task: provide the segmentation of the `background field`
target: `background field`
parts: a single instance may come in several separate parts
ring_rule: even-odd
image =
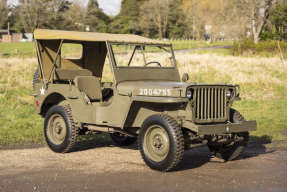
[[[287,136],[287,115],[287,96],[287,63],[284,64],[280,58],[276,55],[265,57],[259,57],[255,55],[233,56],[231,49],[201,50],[185,51],[178,51],[176,55],[180,71],[182,73],[186,72],[190,74],[191,82],[206,83],[228,83],[241,84],[241,92],[242,100],[235,103],[234,108],[238,109],[249,120],[257,120],[258,124],[258,130],[251,135],[271,139],[274,141],[286,140]],[[17,43],[13,44],[0,44],[0,146],[10,145],[39,144],[43,144],[43,120],[33,112],[33,97],[30,96],[32,85],[32,76],[36,68],[37,64],[35,56],[33,43]],[[174,43],[177,50],[182,49],[204,47],[228,45],[231,42],[225,42],[217,44],[209,44],[202,42],[188,41],[190,42],[178,41]]]

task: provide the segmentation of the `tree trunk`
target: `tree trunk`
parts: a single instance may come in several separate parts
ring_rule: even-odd
[[[159,38],[162,39],[163,37],[163,33],[162,20],[161,16],[159,16],[158,28],[159,32]]]
[[[273,3],[277,2],[275,1],[277,0],[269,0],[266,4],[264,8],[265,11],[264,16],[263,18],[259,18],[257,24],[256,23],[256,15],[255,11],[256,7],[255,6],[252,10],[252,23],[253,39],[255,44],[258,44],[261,35],[268,19],[270,15],[270,10],[272,7]]]
[[[259,34],[257,30],[256,21],[256,19],[255,8],[252,8],[252,26],[253,40],[255,44],[258,44],[259,40]]]

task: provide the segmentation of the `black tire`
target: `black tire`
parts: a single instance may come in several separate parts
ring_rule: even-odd
[[[153,115],[147,118],[144,122],[141,129],[138,140],[139,144],[139,149],[142,157],[145,163],[152,169],[165,172],[170,171],[177,167],[180,162],[182,161],[184,152],[184,140],[182,130],[177,121],[170,117],[166,115],[160,114],[162,115]],[[148,149],[145,144],[146,135],[153,126],[158,126],[162,128],[167,134],[167,138],[169,143],[167,149],[168,151],[165,156],[163,160],[157,161],[153,160],[149,154]],[[150,144],[153,145],[155,144]]]
[[[124,135],[123,135],[119,133],[110,133],[111,138],[116,145],[121,146],[128,146],[134,144],[137,140],[137,138],[135,137],[131,137]]]
[[[241,155],[244,151],[248,143],[249,137],[249,133],[247,132],[243,132],[239,133],[233,134],[233,136],[239,137],[243,140],[235,142],[231,143],[233,144],[214,145],[208,145],[209,148],[212,153],[218,158],[222,159],[226,161],[230,161],[235,159]],[[245,121],[244,117],[237,111],[233,109],[231,109],[230,114],[230,121],[233,123],[241,123]]]
[[[57,105],[50,108],[45,116],[44,129],[45,138],[47,143],[47,144],[51,150],[57,153],[66,153],[71,152],[76,143],[79,132],[78,128],[75,124],[73,119],[72,116],[71,110],[69,105]],[[62,119],[66,127],[63,141],[61,143],[57,143],[53,141],[53,137],[51,137],[49,125],[50,120],[52,116],[57,116]]]
[[[32,81],[33,85],[33,90],[36,91],[36,84],[40,83],[39,82],[39,69],[36,69],[36,70],[33,75],[33,83]]]

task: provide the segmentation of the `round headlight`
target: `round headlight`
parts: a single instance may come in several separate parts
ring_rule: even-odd
[[[186,97],[189,99],[192,99],[192,91],[188,90],[186,93]]]
[[[226,95],[226,96],[229,100],[232,96],[232,91],[231,90],[227,90]]]

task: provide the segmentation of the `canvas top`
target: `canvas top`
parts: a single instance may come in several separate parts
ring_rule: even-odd
[[[88,32],[66,31],[58,30],[36,29],[34,32],[34,38],[37,40],[65,40],[78,41],[99,42],[104,42],[125,43],[134,43],[156,45],[170,45],[170,43],[166,43],[158,40],[155,40],[144,37],[138,35],[128,34],[114,34],[104,33]]]

